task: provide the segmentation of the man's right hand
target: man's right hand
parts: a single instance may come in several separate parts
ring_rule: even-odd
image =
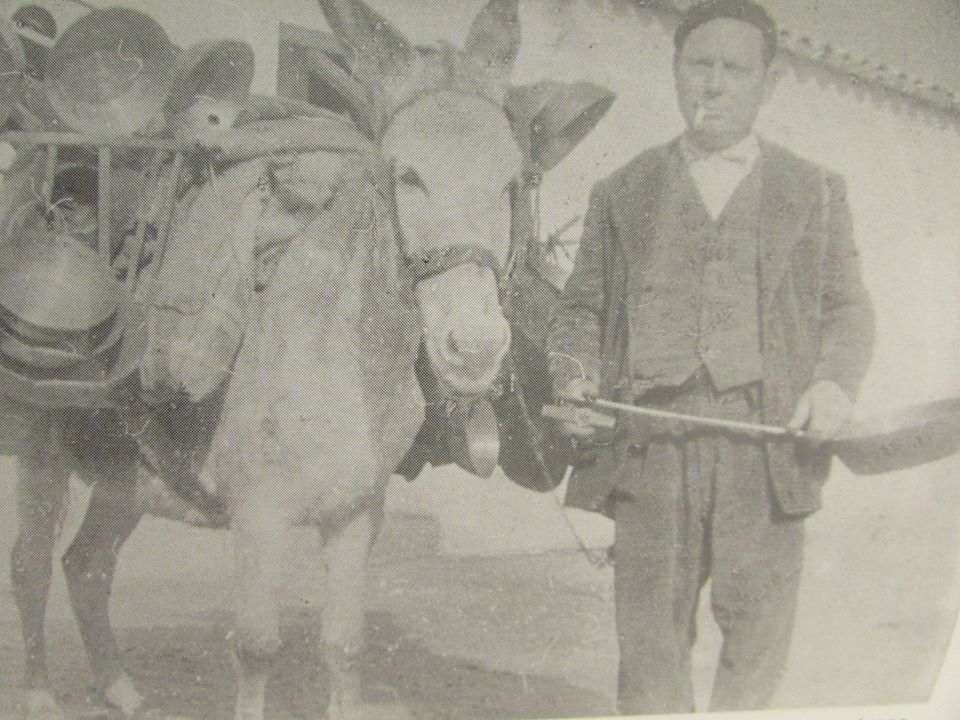
[[[596,435],[599,426],[603,425],[603,420],[609,420],[610,417],[587,408],[581,408],[581,412],[578,414],[579,422],[563,422],[563,432],[575,438],[590,439]],[[576,403],[580,403],[599,394],[597,382],[586,379],[577,378],[570,381],[558,394],[560,399]]]

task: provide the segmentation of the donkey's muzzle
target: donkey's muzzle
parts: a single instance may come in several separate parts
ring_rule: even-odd
[[[451,356],[459,359],[464,367],[482,371],[495,359],[503,348],[509,332],[505,322],[489,321],[482,323],[473,323],[453,329],[449,333],[447,342],[448,350]]]
[[[510,343],[510,327],[500,312],[476,318],[460,318],[444,333],[427,341],[428,350],[437,375],[452,389],[461,393],[471,394],[485,392],[492,384],[497,375]]]

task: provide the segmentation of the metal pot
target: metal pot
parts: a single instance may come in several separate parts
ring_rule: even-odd
[[[13,244],[0,250],[0,353],[28,367],[49,368],[65,367],[104,350],[104,344],[116,341],[117,335],[113,330],[121,303],[122,287],[105,257],[92,249],[83,241],[70,236],[48,233],[34,235],[25,245]]]
[[[161,123],[163,109],[171,90],[176,50],[161,26],[148,16],[127,7],[96,8],[69,26],[51,48],[47,56],[44,80],[50,104],[62,120],[76,131],[98,136],[125,136],[141,131]]]

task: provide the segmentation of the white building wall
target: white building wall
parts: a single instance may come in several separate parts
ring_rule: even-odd
[[[847,177],[866,281],[878,307],[878,349],[861,400],[860,412],[866,414],[888,407],[951,395],[960,391],[956,360],[960,336],[960,134],[956,125],[939,125],[934,118],[892,106],[849,84],[818,75],[804,77],[789,67],[758,128],[769,139],[785,145]],[[523,83],[547,76],[570,80],[586,78],[610,87],[620,95],[612,110],[596,130],[547,180],[543,189],[543,226],[546,232],[583,213],[591,184],[651,144],[665,142],[682,129],[673,94],[669,27],[649,12],[605,0],[523,0],[524,44],[515,78]],[[414,484],[398,483],[391,491],[391,508],[398,512],[429,513],[435,520],[441,549],[461,553],[521,552],[571,546],[575,543],[554,498],[521,491],[503,478],[480,480],[449,469],[427,473]],[[231,36],[249,41],[258,51],[257,89],[272,90],[276,67],[277,24],[282,20],[312,27],[326,27],[317,3],[310,0],[208,0],[201,16],[193,0],[128,0],[128,4],[156,16],[181,45],[208,36]],[[449,2],[445,0],[371,0],[371,3],[415,40],[428,42],[441,37],[461,41],[481,1]],[[180,572],[184,556],[199,557],[198,544],[206,548],[204,565],[217,565],[226,558],[227,544],[222,536],[194,531],[170,533],[170,525],[148,521],[129,552],[150,554],[150,548],[178,546],[170,560],[157,558],[147,564],[132,562],[125,572]],[[912,488],[905,495],[900,486],[882,485],[873,501],[892,506],[923,505],[927,468],[905,473]],[[593,545],[610,542],[611,527],[606,521],[579,513],[572,516],[578,532]],[[842,467],[830,488],[827,512],[850,513],[852,505],[842,505],[851,484]],[[12,513],[9,482],[1,485],[4,541],[10,535]],[[829,508],[830,492],[841,497],[833,511]]]
[[[960,382],[954,362],[960,329],[957,314],[960,232],[960,126],[892,103],[844,80],[790,66],[759,123],[760,133],[847,177],[866,279],[878,305],[879,345],[863,399],[864,410],[952,393]],[[628,2],[605,0],[524,0],[521,5],[524,42],[515,77],[519,83],[546,77],[593,80],[618,92],[618,100],[603,122],[545,182],[542,208],[545,233],[582,213],[591,184],[646,147],[670,139],[683,128],[673,95],[670,28],[650,11],[637,11]],[[210,0],[199,13],[193,0],[127,0],[127,4],[155,15],[179,44],[211,35],[244,38],[258,51],[257,88],[268,92],[275,86],[277,26],[281,20],[326,29],[319,4],[312,0]],[[483,0],[369,0],[372,5],[416,41],[461,40]]]

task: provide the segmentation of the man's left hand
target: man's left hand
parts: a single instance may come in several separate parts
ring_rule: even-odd
[[[794,431],[803,431],[806,439],[814,445],[838,438],[849,424],[853,410],[853,403],[847,394],[834,382],[823,380],[812,385],[801,397],[792,418],[788,424],[788,428]]]

